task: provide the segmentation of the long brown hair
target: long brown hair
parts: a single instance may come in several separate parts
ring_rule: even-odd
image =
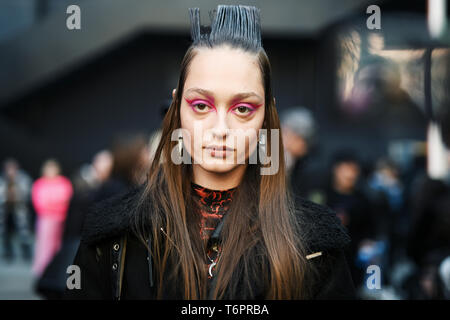
[[[267,299],[293,299],[304,298],[307,294],[304,280],[308,265],[305,258],[305,252],[291,194],[286,182],[283,147],[279,151],[279,171],[272,175],[260,175],[261,164],[248,164],[243,178],[237,189],[227,215],[222,234],[222,252],[217,263],[216,284],[213,292],[208,296],[217,299],[255,298],[255,289],[263,291]],[[208,297],[207,288],[206,250],[198,232],[199,224],[199,216],[195,210],[191,192],[192,166],[188,164],[174,164],[171,160],[171,153],[178,143],[171,140],[172,131],[181,127],[180,116],[180,107],[184,85],[191,62],[198,52],[199,44],[194,43],[187,51],[181,65],[181,70],[175,96],[162,124],[162,136],[149,172],[148,179],[135,220],[136,232],[144,243],[149,236],[152,240],[151,251],[155,267],[157,293],[159,298],[163,298],[169,279],[179,279],[181,283],[181,292],[185,299],[204,299]],[[256,53],[265,88],[265,116],[263,129],[280,129],[280,123],[272,94],[270,62],[262,46]],[[271,150],[270,133],[267,137],[268,150]],[[278,144],[282,147],[282,139],[280,133]],[[149,224],[151,230],[145,229]]]

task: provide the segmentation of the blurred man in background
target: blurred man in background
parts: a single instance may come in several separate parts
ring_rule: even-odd
[[[398,258],[404,255],[404,249],[409,222],[409,216],[406,209],[405,196],[405,187],[400,175],[400,171],[397,165],[389,157],[382,157],[376,162],[376,166],[368,181],[371,198],[372,207],[376,213],[377,227],[378,227],[377,234],[385,240],[388,246],[387,262],[389,267],[393,266]]]
[[[67,267],[72,264],[74,259],[79,245],[84,218],[87,211],[93,200],[93,196],[96,190],[102,186],[109,178],[111,174],[113,165],[113,154],[108,150],[101,150],[94,155],[91,163],[83,165],[76,173],[73,178],[74,191],[71,199],[70,204],[65,222],[64,231],[60,250],[55,254],[50,263],[46,266],[45,270],[36,282],[34,288],[35,292],[44,298],[54,300],[61,299],[66,288],[67,272]]]
[[[407,299],[444,299],[449,297],[445,295],[449,287],[448,280],[449,276],[445,274],[441,274],[441,270],[449,270],[448,268],[440,267],[445,265],[446,260],[450,255],[450,170],[447,170],[447,174],[440,179],[432,178],[428,175],[424,177],[414,197],[412,216],[412,224],[408,239],[408,253],[414,262],[417,268],[416,272],[411,276],[405,284],[405,288],[408,294]],[[439,118],[442,140],[446,148],[448,167],[450,169],[450,153],[448,150],[450,147],[450,109],[448,105]]]
[[[108,175],[105,175],[99,187],[94,189],[91,198],[92,202],[97,202],[115,195],[129,188],[140,184],[144,182],[149,167],[151,154],[150,153],[149,142],[147,136],[142,134],[124,134],[118,136],[114,141],[111,148],[112,160],[112,167],[108,167]],[[100,170],[98,164],[96,171]]]
[[[373,252],[376,229],[373,216],[371,205],[367,196],[364,192],[360,179],[361,175],[361,166],[353,151],[349,150],[343,150],[336,153],[332,160],[330,180],[325,192],[325,204],[331,208],[336,212],[342,223],[347,229],[352,241],[349,247],[348,258],[353,279],[356,287],[362,286],[364,278],[366,264],[370,264],[372,257],[368,252]]]
[[[309,198],[312,190],[316,185],[318,178],[314,173],[311,151],[314,142],[316,130],[315,122],[312,113],[307,108],[301,107],[293,107],[281,112],[280,118],[282,130],[282,136],[285,154],[286,166],[286,170],[294,194],[307,198]]]
[[[14,256],[14,252],[12,244],[13,230],[10,230],[10,226],[14,227],[18,233],[24,259],[31,260],[31,233],[29,212],[28,207],[31,185],[31,179],[25,172],[21,170],[18,163],[14,159],[10,159],[4,162],[4,172],[0,179],[0,235],[3,241],[3,258],[7,261],[11,261]]]

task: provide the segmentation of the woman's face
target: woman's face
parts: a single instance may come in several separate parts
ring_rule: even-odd
[[[184,148],[191,155],[194,165],[198,164],[202,169],[211,172],[224,173],[244,164],[256,147],[259,131],[263,126],[265,105],[263,81],[256,55],[226,46],[222,46],[214,49],[200,48],[190,64],[182,95],[180,113],[182,129],[189,133],[190,140],[183,135]]]

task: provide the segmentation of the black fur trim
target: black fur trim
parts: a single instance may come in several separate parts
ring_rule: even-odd
[[[299,220],[302,236],[307,246],[307,250],[311,253],[324,250],[331,250],[346,247],[351,241],[346,229],[341,223],[335,212],[327,206],[318,204],[298,196],[296,196],[296,208],[298,212],[297,216]]]
[[[90,243],[94,243],[112,237],[119,236],[130,231],[133,214],[136,209],[136,205],[145,186],[143,185],[103,201],[91,207],[84,222],[82,241]],[[309,253],[326,250],[331,250],[345,247],[350,243],[350,239],[345,228],[341,224],[334,211],[327,207],[313,202],[297,196],[295,199],[298,220],[300,224],[302,235],[307,247]]]
[[[84,220],[81,241],[90,243],[94,243],[104,239],[121,235],[130,230],[130,228],[134,211],[143,187],[136,187],[105,200],[99,202],[90,207]]]

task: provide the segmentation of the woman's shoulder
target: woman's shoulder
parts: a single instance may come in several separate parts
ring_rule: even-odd
[[[325,205],[321,205],[299,196],[295,196],[295,206],[297,214],[296,216],[299,224],[303,239],[306,243],[307,248],[311,253],[317,252],[334,250],[339,249],[343,249],[349,244],[351,240],[346,229],[342,224],[335,211]]]
[[[132,187],[113,196],[98,202],[90,206],[86,213],[83,224],[81,239],[82,242],[88,243],[96,243],[106,239],[124,235],[130,231],[132,219],[141,195],[145,187],[143,183],[143,185]]]
[[[84,220],[81,241],[88,243],[93,243],[110,238],[120,236],[130,231],[132,220],[144,188],[145,184],[131,188],[112,197],[101,201],[91,206],[87,212]],[[307,246],[309,251],[317,251],[339,249],[346,247],[350,243],[350,239],[345,228],[341,223],[335,212],[327,206],[318,204],[299,196],[295,196],[295,207],[297,212],[296,216],[300,225],[303,238]]]

